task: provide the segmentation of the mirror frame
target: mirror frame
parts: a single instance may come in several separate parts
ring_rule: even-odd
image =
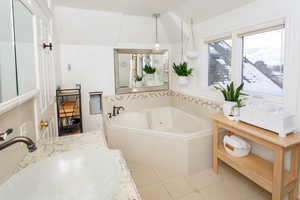
[[[169,57],[167,63],[164,68],[164,80],[163,85],[159,86],[153,86],[137,88],[128,88],[130,87],[124,88],[120,88],[119,85],[119,64],[118,55],[119,53],[126,54],[166,54],[167,52],[168,56],[169,56],[169,52],[165,49],[161,50],[145,49],[114,49],[114,68],[115,90],[115,94],[125,94],[136,93],[147,92],[162,91],[169,90]]]

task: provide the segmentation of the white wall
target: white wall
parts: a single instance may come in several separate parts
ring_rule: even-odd
[[[99,128],[100,122],[100,116],[91,116],[89,113],[89,97],[88,93],[94,91],[102,91],[106,94],[114,94],[114,82],[113,75],[114,77],[113,64],[113,49],[110,47],[101,46],[81,45],[61,45],[61,57],[62,86],[70,88],[74,87],[76,83],[80,83],[82,86],[82,99],[83,121],[83,125],[84,131],[94,130]],[[68,65],[72,66],[71,67],[71,71],[68,70]]]
[[[108,12],[68,8],[64,7],[57,7],[55,10],[55,20],[57,35],[57,40],[60,44],[59,52],[60,62],[62,87],[74,87],[76,83],[81,83],[83,88],[82,93],[83,123],[84,131],[88,131],[97,129],[101,126],[100,115],[89,115],[89,98],[88,93],[92,91],[103,91],[105,95],[111,95],[115,93],[114,84],[114,67],[113,48],[153,48],[155,39],[155,26],[153,17],[144,17],[125,15],[121,13]],[[163,27],[159,22],[159,39],[162,44],[162,48],[169,48],[167,36],[164,31]]]
[[[90,10],[78,9],[62,7],[56,7],[55,12],[56,23],[59,39],[61,44],[94,45],[98,45],[113,46],[121,44],[133,43],[138,44],[149,44],[155,41],[155,29],[154,19],[151,17],[147,17],[127,15],[121,13]],[[169,43],[163,27],[159,22],[159,39],[161,43]]]

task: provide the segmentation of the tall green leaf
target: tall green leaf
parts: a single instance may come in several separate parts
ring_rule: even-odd
[[[184,63],[179,63],[177,66],[174,62],[173,65],[173,67],[172,67],[175,73],[179,76],[191,76],[193,71],[193,68],[188,68],[188,66],[186,62],[182,62]]]
[[[241,92],[244,86],[244,83],[243,83],[236,88],[235,87],[233,82],[229,83],[231,84],[227,84],[224,88],[221,84],[219,84],[215,86],[214,85],[215,89],[220,90],[223,95],[225,100],[227,101],[238,102],[238,105],[242,105],[240,97],[242,95],[248,95]]]

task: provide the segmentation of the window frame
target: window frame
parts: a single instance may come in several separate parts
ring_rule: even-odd
[[[274,26],[275,27],[283,26],[285,33],[284,43],[282,46],[282,51],[284,51],[283,58],[284,71],[283,78],[283,94],[279,96],[270,94],[250,91],[243,91],[251,96],[256,98],[260,98],[265,100],[274,102],[279,103],[283,103],[287,87],[285,83],[286,73],[286,69],[285,71],[286,66],[287,48],[287,28],[285,19],[280,19],[274,21],[259,25],[255,25],[237,30],[231,31],[230,37],[232,40],[231,76],[231,81],[237,84],[242,84],[242,77],[243,63],[242,61],[244,48],[243,47],[243,43],[241,35],[245,35],[246,33],[250,33],[254,34],[260,31],[266,32],[274,30]],[[209,55],[208,50],[208,44],[212,41],[216,41],[223,40],[225,34],[223,34],[223,37],[214,37],[214,39],[210,38],[204,41],[204,45],[206,49],[205,57],[206,63],[206,79],[204,80],[206,83],[205,87],[214,92],[214,94],[218,92],[214,90],[212,84],[210,87],[208,84]],[[228,40],[228,32],[226,35]]]
[[[243,82],[243,76],[244,64],[243,59],[245,51],[244,46],[244,41],[245,37],[250,36],[252,36],[258,34],[265,33],[278,30],[282,30],[283,28],[284,34],[284,38],[285,36],[285,24],[279,24],[281,25],[270,26],[272,27],[263,28],[259,30],[256,30],[241,34],[238,34],[238,36],[241,40],[241,47],[242,45],[241,54],[242,52],[241,59],[241,82]],[[250,93],[259,95],[263,96],[282,97],[283,97],[284,93],[284,85],[283,83],[282,94],[278,95],[265,93],[261,92],[249,91],[245,90],[246,93]],[[281,53],[283,64],[282,62],[284,70],[286,66],[285,63],[285,37],[282,41],[281,39]],[[283,69],[283,77],[285,72]]]
[[[229,78],[231,82],[232,80],[232,75],[233,77],[232,73],[233,73],[232,69],[233,59],[232,61],[233,57],[233,39],[232,35],[220,37],[217,39],[206,40],[205,42],[207,51],[207,60],[206,58],[207,64],[207,74],[206,72],[207,77],[206,84],[209,88],[213,88],[215,86],[213,85],[209,85],[209,77],[208,79],[210,64],[209,60],[210,60],[209,48],[209,44],[212,43],[218,42],[220,41],[231,40],[232,42],[231,56],[230,71]]]

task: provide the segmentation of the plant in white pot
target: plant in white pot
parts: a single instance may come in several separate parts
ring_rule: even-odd
[[[232,82],[225,87],[224,87],[220,84],[216,86],[215,85],[215,89],[220,90],[222,93],[224,97],[225,101],[223,105],[223,109],[224,115],[230,117],[234,117],[239,115],[239,108],[243,106],[242,104],[242,100],[240,97],[243,95],[248,95],[241,92],[244,86],[244,83],[240,84],[236,89],[233,82]]]
[[[155,76],[156,68],[151,66],[151,65],[146,64],[144,67],[143,71],[146,73],[146,81],[148,86],[152,86],[154,84],[155,80]]]
[[[174,62],[173,64],[173,68],[174,72],[178,75],[178,84],[181,85],[187,85],[189,82],[189,76],[191,76],[193,71],[193,68],[188,68],[187,64],[186,62],[182,62],[177,65]]]
[[[135,86],[138,87],[142,87],[143,85],[143,76],[136,75],[135,78]]]

